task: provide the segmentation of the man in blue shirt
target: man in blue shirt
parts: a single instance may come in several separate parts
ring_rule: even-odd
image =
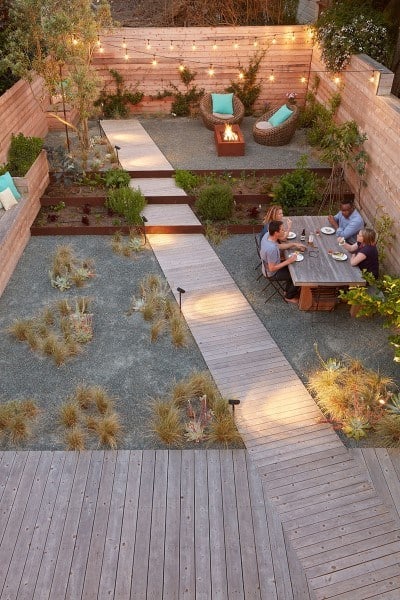
[[[328,218],[329,222],[336,232],[336,237],[343,237],[347,243],[354,244],[356,240],[357,233],[364,227],[364,221],[359,212],[355,208],[354,203],[350,201],[343,201],[341,204],[341,210],[335,216],[329,215]]]

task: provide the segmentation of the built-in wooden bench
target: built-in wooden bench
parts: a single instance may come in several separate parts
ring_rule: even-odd
[[[22,196],[17,205],[2,214],[0,220],[0,295],[2,294],[30,238],[30,228],[40,209],[40,198],[49,183],[49,171],[46,152],[43,150],[25,177],[13,177],[15,184]]]

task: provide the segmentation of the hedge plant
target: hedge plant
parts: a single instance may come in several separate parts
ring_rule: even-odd
[[[319,179],[316,174],[307,168],[307,158],[304,154],[297,163],[295,170],[280,177],[272,192],[274,198],[274,202],[281,205],[284,210],[289,210],[296,207],[302,207],[311,206],[318,200],[319,183]]]
[[[212,184],[200,190],[201,191],[195,205],[198,212],[203,219],[210,221],[217,221],[227,219],[231,217],[233,212],[234,204],[233,192],[230,186],[226,184]]]
[[[39,155],[43,147],[43,139],[36,137],[25,137],[21,132],[17,135],[12,137],[10,147],[8,153],[8,163],[7,167],[12,176],[24,177]]]

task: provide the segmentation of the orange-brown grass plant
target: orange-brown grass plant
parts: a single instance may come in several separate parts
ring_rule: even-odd
[[[324,366],[310,375],[307,386],[310,391],[314,394],[318,404],[324,412],[329,414],[332,419],[336,421],[341,421],[347,416],[348,401],[343,392],[340,383],[340,377],[342,369],[332,370],[326,370]]]
[[[60,366],[66,362],[66,361],[70,356],[69,351],[67,345],[60,340],[59,340],[56,345],[55,345],[52,353],[52,357],[56,365],[56,366]]]
[[[84,384],[78,384],[73,394],[74,401],[81,409],[86,410],[93,406],[93,399],[92,388]]]
[[[0,404],[0,432],[4,432],[8,427],[10,422],[11,414],[10,408],[9,407],[9,403],[5,403]]]
[[[182,317],[179,313],[172,315],[169,321],[170,327],[170,331],[173,344],[177,347],[182,347],[187,346],[188,340],[186,323]]]
[[[13,414],[10,419],[10,422],[8,426],[8,431],[10,438],[13,443],[18,443],[26,439],[31,435],[31,431],[28,420],[21,414]]]
[[[194,371],[188,376],[186,380],[188,384],[191,391],[191,397],[200,397],[206,394],[208,405],[212,408],[214,400],[215,399],[220,397],[220,394],[210,374],[206,371]]]
[[[38,351],[40,348],[41,350],[42,340],[39,334],[34,330],[32,330],[28,335],[27,340],[26,340],[29,346],[33,351]]]
[[[115,413],[110,413],[112,414],[105,415],[97,419],[96,432],[98,436],[100,444],[111,448],[116,450],[118,441],[122,433],[122,427],[118,415]]]
[[[113,406],[113,401],[105,390],[99,386],[92,386],[91,391],[92,397],[95,404],[98,412],[102,415],[104,415],[112,410]]]
[[[172,402],[170,401],[155,400],[153,404],[153,416],[150,427],[152,432],[156,434],[162,442],[168,445],[182,445],[184,430],[181,421],[179,408]]]
[[[65,346],[67,353],[68,357],[75,357],[79,355],[82,351],[82,348],[80,344],[75,340],[71,337],[68,337],[65,341]]]
[[[160,318],[158,319],[152,323],[150,331],[150,338],[151,342],[154,342],[158,340],[158,339],[162,334],[165,330],[166,326],[166,322],[164,318]]]
[[[164,286],[163,282],[159,276],[155,274],[147,274],[142,280],[140,284],[141,293],[142,297],[152,293],[158,293]]]
[[[21,413],[29,419],[33,420],[37,417],[39,413],[39,409],[36,403],[33,399],[26,399],[21,401],[20,402],[20,409]]]
[[[39,337],[44,339],[45,338],[49,336],[51,330],[49,326],[43,321],[39,319],[39,320],[35,321],[34,327],[35,331],[35,332]]]
[[[72,311],[72,310],[67,299],[62,299],[57,302],[57,307],[59,312],[62,317],[67,317]]]
[[[42,351],[44,354],[48,356],[52,356],[58,347],[59,343],[59,339],[57,335],[53,332],[49,332],[49,334],[47,337],[43,338],[42,345]]]
[[[143,317],[146,321],[152,321],[159,312],[160,312],[161,306],[160,298],[153,294],[151,294],[146,296],[144,300],[144,304],[141,310]]]
[[[213,402],[209,404],[215,418],[218,419],[230,414],[231,410],[229,405],[226,399],[220,396],[215,398],[214,398]]]
[[[126,257],[130,257],[132,254],[132,250],[128,245],[124,245],[122,248],[122,255]]]
[[[57,246],[52,262],[52,273],[54,277],[59,276],[63,276],[66,272],[70,273],[73,269],[75,258],[74,251],[70,245],[64,245],[62,246]]]
[[[64,337],[64,339],[70,339],[72,336],[72,332],[71,321],[68,316],[62,316],[60,320],[60,328],[62,333]]]
[[[98,418],[92,415],[88,415],[85,420],[85,424],[88,431],[94,433],[97,431],[98,423]]]
[[[69,429],[74,427],[78,424],[80,417],[80,412],[79,407],[75,401],[69,401],[61,405],[60,410],[60,421],[65,427]]]
[[[236,443],[241,443],[242,439],[236,427],[232,414],[227,413],[218,418],[214,418],[211,422],[208,431],[207,440],[211,443],[221,443],[225,445]]]
[[[74,287],[80,288],[84,286],[87,279],[87,278],[82,275],[79,271],[73,270],[70,276],[70,278],[71,282],[76,286]]]
[[[40,319],[45,325],[50,326],[54,325],[55,321],[55,317],[53,309],[46,307],[43,311],[40,317]]]
[[[400,447],[400,415],[396,414],[387,414],[376,424],[375,428],[376,432],[380,438],[382,445],[386,447]]]
[[[34,333],[34,325],[33,320],[29,319],[16,319],[7,329],[8,333],[14,337],[19,341],[27,341],[29,336]]]
[[[79,427],[74,427],[68,430],[65,435],[66,444],[68,449],[74,451],[83,451],[85,448],[85,434],[83,430]]]
[[[85,296],[80,296],[75,299],[76,309],[76,311],[78,311],[82,313],[88,312],[90,308],[92,302],[92,298]]]

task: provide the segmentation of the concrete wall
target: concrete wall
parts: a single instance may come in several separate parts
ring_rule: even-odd
[[[46,115],[42,110],[38,100],[43,95],[41,78],[35,78],[31,84],[21,80],[0,96],[0,164],[7,162],[7,156],[12,134],[17,134],[21,132],[26,136],[46,137],[48,130]]]
[[[375,218],[387,214],[395,221],[394,229],[397,236],[392,248],[389,249],[388,266],[393,273],[400,273],[400,152],[399,148],[400,130],[400,99],[390,94],[393,77],[393,73],[379,63],[364,55],[353,56],[347,70],[342,75],[342,82],[339,87],[334,83],[331,75],[323,72],[324,68],[320,60],[320,52],[316,49],[313,55],[312,70],[317,71],[321,81],[318,90],[317,99],[324,103],[335,93],[340,92],[342,99],[337,116],[339,121],[356,120],[361,131],[367,134],[368,138],[364,145],[369,157],[366,178],[367,187],[362,187],[358,202],[368,222],[372,225]],[[348,171],[346,175],[355,192],[358,188],[358,178],[354,172]],[[374,81],[369,80],[373,75]]]

